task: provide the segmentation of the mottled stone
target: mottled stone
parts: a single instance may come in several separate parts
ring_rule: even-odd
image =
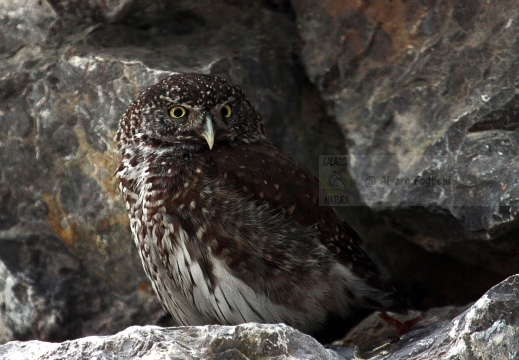
[[[0,21],[2,25],[0,28],[0,53],[5,53],[17,51],[25,45],[29,44],[34,45],[42,43],[48,38],[57,19],[57,15],[50,4],[46,1],[39,2],[30,0],[14,0],[10,1],[4,1],[0,3]]]
[[[402,314],[388,313],[384,315],[380,312],[376,312],[367,317],[350,331],[343,339],[334,342],[330,347],[338,352],[343,357],[345,353],[352,352],[361,358],[368,358],[373,355],[381,353],[387,348],[391,349],[392,344],[397,344],[400,340],[408,337],[407,332],[414,334],[428,334],[434,331],[438,324],[443,324],[449,322],[468,308],[468,306],[453,307],[452,306],[437,308],[432,308],[426,311],[411,310],[406,314]],[[386,318],[395,319],[394,324],[387,321]],[[400,325],[400,329],[397,329],[396,324]],[[423,335],[417,335],[417,340],[422,336]]]
[[[140,327],[132,327],[112,336],[102,337],[94,336],[61,343],[48,343],[39,341],[19,342],[11,342],[0,347],[0,358],[61,359],[86,358],[132,359],[141,358],[157,359],[164,358],[187,359],[248,359],[252,358],[273,359],[341,359],[334,351],[327,350],[314,339],[282,324],[274,325],[245,324],[237,326],[217,326],[162,328],[152,326]]]
[[[360,157],[349,165],[349,170],[358,190],[361,204],[366,204],[384,216],[387,223],[405,239],[431,252],[446,255],[478,267],[484,267],[486,272],[501,272],[501,278],[519,271],[517,259],[518,189],[516,180],[519,175],[518,96],[519,63],[518,40],[519,13],[512,11],[518,5],[512,0],[497,3],[456,1],[448,4],[417,1],[324,1],[305,0],[292,2],[303,41],[302,61],[310,79],[318,88],[345,133],[348,153]],[[448,183],[436,187],[419,182],[430,178],[449,179]],[[411,185],[382,182],[384,177],[410,179]],[[400,255],[402,249],[394,248],[383,253]],[[365,183],[369,176],[376,178],[376,187]],[[375,233],[376,238],[367,238],[367,243],[380,241],[380,233]]]
[[[491,289],[477,301],[456,317],[461,308],[455,308],[451,307],[432,309],[423,314],[423,320],[397,341],[389,340],[385,342],[371,343],[371,349],[366,346],[365,339],[372,337],[377,338],[380,329],[388,326],[375,325],[370,327],[362,323],[355,329],[350,332],[349,338],[358,337],[361,330],[365,333],[363,349],[355,348],[353,354],[356,359],[424,359],[486,359],[490,358],[501,359],[515,359],[519,354],[519,346],[517,342],[519,323],[516,314],[519,308],[519,275],[515,275],[508,278]],[[334,349],[340,354],[345,353],[351,353],[352,349],[349,347],[344,349],[338,348]],[[364,321],[373,323],[374,316]]]
[[[53,341],[60,341],[92,334],[109,334],[125,328],[128,323],[141,323],[164,315],[150,290],[142,289],[138,292],[125,296],[119,292],[113,292],[104,280],[90,273],[74,254],[59,239],[49,236],[29,234],[24,235],[17,231],[2,231],[0,242],[0,342],[4,343],[12,339],[45,339]],[[139,305],[146,309],[145,315],[137,309]]]
[[[111,22],[119,20],[134,6],[135,0],[95,0],[91,1],[71,0],[12,0],[0,2],[0,20],[2,24],[0,28],[0,53],[8,53],[17,51],[26,45],[35,46],[47,42],[51,43],[80,29],[73,29],[77,26],[94,24],[100,22]]]

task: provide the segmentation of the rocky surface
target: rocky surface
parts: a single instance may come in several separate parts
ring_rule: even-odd
[[[386,210],[385,214],[407,239],[430,251],[443,252],[477,265],[482,261],[472,252],[459,252],[456,246],[460,241],[500,239],[502,252],[509,255],[518,244],[511,236],[506,236],[517,223],[519,188],[515,186],[518,175],[519,133],[519,55],[515,49],[518,39],[519,13],[506,11],[517,6],[514,0],[500,2],[499,6],[482,1],[454,2],[452,7],[443,2],[401,1],[346,2],[305,0],[293,2],[301,35],[305,42],[302,52],[303,63],[309,77],[318,87],[333,114],[344,130],[348,152],[354,156],[349,167],[363,202],[372,207]],[[499,266],[504,272],[519,271],[519,264],[514,257]],[[410,207],[426,208],[429,215],[410,216]],[[448,179],[447,183],[427,186],[427,178]],[[490,269],[495,269],[499,257],[485,264]],[[398,183],[398,179],[410,179],[411,185]],[[365,183],[369,176],[375,177],[375,184]],[[448,225],[450,230],[446,233],[440,225]]]
[[[38,341],[21,342],[17,341],[0,346],[0,359],[67,359],[74,358],[131,359],[186,358],[222,359],[236,358],[241,359],[257,358],[268,359],[405,359],[415,360],[436,359],[516,359],[519,355],[519,346],[516,340],[519,333],[519,323],[515,315],[519,310],[519,276],[512,276],[493,288],[465,311],[459,308],[433,309],[423,314],[423,318],[410,331],[399,338],[395,338],[395,329],[380,321],[379,315],[375,314],[353,329],[342,344],[334,343],[328,351],[314,339],[282,324],[245,324],[237,326],[214,326],[163,328],[154,326],[132,327],[111,336],[93,336],[60,343],[50,343]],[[355,345],[347,346],[343,344],[353,341]]]
[[[346,191],[355,206],[340,207],[346,219],[361,231],[367,250],[420,309],[473,302],[493,285],[518,271],[518,154],[519,150],[518,37],[519,15],[512,0],[495,3],[476,1],[314,1],[156,1],[128,0],[92,1],[16,0],[0,2],[0,341],[37,339],[56,342],[92,335],[109,335],[136,324],[172,324],[150,289],[130,237],[127,217],[118,193],[114,174],[118,164],[113,138],[120,115],[139,92],[171,72],[196,71],[217,74],[243,87],[266,122],[269,138],[317,173],[319,169],[319,154],[351,154],[345,173]],[[457,349],[477,354],[476,341],[480,335],[492,340],[498,350],[497,333],[506,345],[515,328],[511,321],[476,335],[464,336]],[[426,333],[415,333],[417,339],[445,326],[454,331],[448,309],[443,320],[433,320]],[[412,346],[423,350],[422,344],[405,337],[390,351],[411,351]],[[349,339],[360,346],[356,354],[363,354],[375,343],[353,337]],[[447,184],[428,186],[419,182],[431,178],[450,178]],[[369,187],[365,180],[372,175],[376,181]],[[383,183],[384,176],[394,180]],[[408,177],[414,186],[404,183]]]
[[[0,249],[0,302],[2,306],[0,322],[0,337],[3,342],[15,339],[44,339],[52,341],[62,341],[67,339],[96,334],[110,334],[133,323],[158,322],[165,314],[148,287],[143,287],[134,292],[125,293],[111,289],[107,283],[91,273],[62,241],[55,237],[30,234],[13,233],[9,236],[5,232]]]
[[[0,347],[0,358],[5,359],[71,359],[76,358],[89,359],[93,358],[106,359],[240,359],[260,358],[269,359],[341,359],[336,353],[326,349],[314,339],[285,325],[251,324],[244,324],[237,326],[215,326],[164,328],[152,326],[139,327],[134,326],[112,336],[102,337],[93,336],[62,343],[48,343],[39,341],[19,342],[11,342]]]
[[[301,55],[306,72],[325,100],[328,112],[334,116],[344,130],[348,153],[352,155],[348,169],[359,193],[357,204],[365,203],[383,217],[386,224],[408,243],[402,243],[396,236],[370,232],[374,221],[360,220],[369,247],[384,248],[382,261],[395,270],[397,281],[411,293],[417,290],[405,283],[427,284],[434,294],[443,293],[443,285],[434,283],[442,269],[449,269],[449,280],[461,284],[453,287],[462,291],[454,296],[460,300],[466,294],[485,290],[476,283],[466,284],[467,277],[488,278],[479,283],[486,287],[508,275],[519,272],[517,257],[519,142],[519,104],[518,100],[519,56],[517,52],[519,13],[507,10],[518,6],[511,0],[497,4],[476,0],[447,2],[401,1],[326,1],[304,0],[292,2],[299,30],[304,43]],[[410,249],[410,242],[426,250],[428,255],[419,255],[419,251]],[[410,274],[402,268],[414,269],[418,265],[426,271]],[[454,263],[429,256],[442,253]],[[408,259],[404,254],[409,252],[416,253]]]
[[[424,359],[514,359],[519,356],[519,345],[516,341],[519,329],[519,323],[516,314],[519,309],[519,275],[514,275],[492,288],[464,312],[449,321],[442,320],[445,316],[438,318],[438,311],[435,311],[435,317],[433,323],[426,326],[419,326],[414,330],[402,336],[397,343],[388,343],[384,346],[365,352],[356,353],[357,358],[372,359],[408,359],[413,360]]]

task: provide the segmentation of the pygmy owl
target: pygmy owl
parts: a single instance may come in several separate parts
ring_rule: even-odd
[[[354,230],[342,221],[332,207],[319,207],[319,182],[306,168],[267,140],[261,119],[242,90],[215,76],[189,73],[175,74],[148,88],[127,110],[121,120],[116,138],[123,161],[117,173],[128,213],[135,242],[146,273],[161,302],[179,324],[186,325],[261,323],[286,323],[325,342],[343,335],[346,329],[374,309],[400,309],[403,303],[382,280],[375,265],[360,247],[360,238]]]

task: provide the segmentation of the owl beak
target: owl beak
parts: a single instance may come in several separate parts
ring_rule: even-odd
[[[203,130],[201,134],[205,139],[206,140],[210,150],[211,150],[214,144],[214,127],[211,116],[207,113],[204,118],[204,123]]]

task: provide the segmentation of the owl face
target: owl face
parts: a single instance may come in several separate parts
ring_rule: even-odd
[[[192,74],[175,74],[152,86],[142,93],[138,100],[131,105],[121,120],[119,131],[117,137],[119,143],[126,142],[138,143],[147,147],[175,150],[185,150],[197,151],[206,148],[211,149],[221,143],[252,143],[264,138],[264,131],[261,119],[241,89],[230,85],[223,79],[212,75]]]

